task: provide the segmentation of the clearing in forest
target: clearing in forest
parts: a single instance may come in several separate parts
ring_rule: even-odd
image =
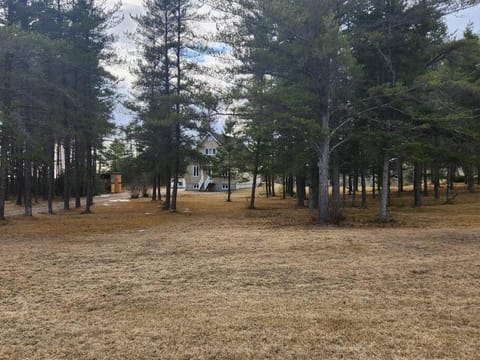
[[[225,202],[225,195],[217,193],[180,193],[178,214],[161,211],[159,205],[147,199],[96,203],[93,215],[81,215],[80,211],[60,212],[53,216],[39,214],[32,219],[13,217],[0,224],[0,359],[183,359],[190,358],[261,359],[265,358],[436,359],[474,359],[480,351],[480,195],[459,194],[454,205],[437,205],[430,199],[424,208],[411,208],[411,198],[393,198],[392,216],[396,220],[382,227],[374,222],[376,207],[371,198],[369,210],[346,208],[347,219],[342,227],[318,227],[312,224],[307,210],[295,208],[294,200],[259,198],[258,210],[247,210],[246,193],[234,193],[232,203]]]

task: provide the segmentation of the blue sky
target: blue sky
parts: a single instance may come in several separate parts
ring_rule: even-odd
[[[465,27],[469,22],[473,22],[475,32],[480,33],[480,5],[473,8],[454,14],[447,16],[447,19],[446,19],[449,30],[449,32],[457,35],[457,37],[461,37],[462,34]]]

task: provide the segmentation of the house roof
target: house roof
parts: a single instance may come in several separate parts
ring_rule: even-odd
[[[202,144],[211,136],[216,143],[221,146],[222,146],[222,144],[220,140],[221,139],[221,135],[216,133],[212,131],[208,131],[207,133],[208,134],[204,136],[199,143],[199,145]]]

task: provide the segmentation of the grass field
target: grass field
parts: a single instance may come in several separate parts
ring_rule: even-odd
[[[480,195],[459,194],[452,206],[428,198],[424,208],[411,208],[411,197],[393,198],[392,221],[382,227],[375,222],[376,204],[369,198],[369,209],[345,209],[346,220],[342,227],[317,227],[306,209],[295,209],[295,200],[259,198],[257,210],[247,210],[247,193],[234,193],[232,203],[225,202],[225,194],[181,192],[178,213],[161,212],[159,204],[146,199],[96,204],[93,215],[82,215],[79,211],[59,212],[53,216],[40,214],[31,219],[12,217],[0,224],[0,359],[372,359],[478,359],[480,352]]]

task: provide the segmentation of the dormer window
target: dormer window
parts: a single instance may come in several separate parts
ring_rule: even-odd
[[[206,148],[205,151],[205,155],[215,155],[216,153],[216,149],[214,148]]]

